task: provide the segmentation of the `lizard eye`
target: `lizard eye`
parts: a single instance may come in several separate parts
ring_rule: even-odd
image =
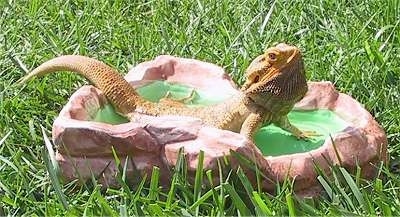
[[[269,59],[273,61],[276,60],[276,54],[274,53],[269,53],[268,56]]]

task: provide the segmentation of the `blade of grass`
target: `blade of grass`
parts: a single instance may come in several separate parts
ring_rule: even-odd
[[[250,181],[244,173],[241,167],[238,167],[237,171],[236,173],[240,180],[246,192],[252,203],[255,207],[256,215],[266,215],[261,213],[262,212],[258,206],[257,202],[255,202],[253,193],[254,191],[253,187]],[[255,169],[258,170],[258,168]],[[257,181],[259,181],[258,179]],[[259,187],[258,189],[260,189]]]
[[[151,200],[158,200],[159,192],[158,186],[159,182],[160,170],[159,168],[154,166],[152,172],[152,176],[151,176],[149,192],[148,198]]]
[[[98,190],[96,190],[95,194],[96,202],[104,211],[103,216],[118,216],[118,213],[111,208],[113,207],[110,206],[108,201],[102,196]]]
[[[126,201],[127,200],[123,197],[121,197],[120,203],[121,205],[119,207],[119,216],[123,217],[127,217],[129,216],[128,213],[128,207]]]
[[[350,175],[343,167],[339,168],[340,172],[341,172],[350,188],[357,200],[359,204],[364,210],[364,211],[368,212],[367,206],[363,197],[362,193],[361,193],[353,179],[352,179]]]
[[[45,144],[46,149],[42,153],[46,168],[49,173],[50,180],[53,185],[54,188],[57,196],[61,203],[64,209],[67,210],[69,209],[68,203],[66,197],[63,192],[62,189],[61,185],[58,178],[58,174],[59,168],[58,170],[58,165],[55,159],[55,154],[52,148],[52,145],[46,134],[44,127],[41,126],[42,130],[42,133]]]
[[[149,204],[148,207],[148,209],[150,216],[165,216],[165,214],[162,209],[158,204],[156,204],[152,203],[154,204]]]
[[[271,4],[270,8],[267,13],[263,21],[261,26],[260,27],[258,33],[259,31],[260,36],[262,36],[264,32],[266,26],[271,17],[273,11],[275,7],[276,0]]]
[[[177,178],[177,174],[173,174],[173,178],[172,176],[170,191],[169,189],[167,200],[166,198],[166,204],[165,206],[167,210],[171,209],[171,205],[173,201],[175,198],[175,193]]]
[[[303,200],[305,199],[302,199],[298,198],[297,201],[304,212],[306,212],[306,215],[313,216],[323,216],[324,213],[322,212],[318,209],[314,207],[315,205],[312,206],[308,204]]]
[[[331,133],[329,136],[331,141],[332,146],[334,150],[334,151],[339,163],[339,165],[342,165],[342,160],[339,153],[335,142],[334,141],[332,135],[331,137]]]
[[[226,180],[224,180],[223,175],[223,162],[221,162],[218,158],[217,162],[218,164],[219,180],[220,185],[218,186],[221,186],[221,183],[227,182],[229,178],[229,174],[228,177],[227,176]],[[219,201],[221,202],[220,206],[223,207],[225,207],[226,202],[226,198],[224,189],[221,187],[219,190]],[[223,210],[225,209],[220,209]]]
[[[147,178],[147,174],[144,174],[144,175],[141,181],[137,187],[135,193],[131,198],[131,202],[130,206],[133,207],[134,210],[136,215],[143,216],[144,214],[142,210],[138,205],[138,202],[140,198],[140,194],[143,192],[145,183],[146,183]]]
[[[0,162],[2,161],[4,163],[9,166],[13,169],[18,173],[19,171],[18,167],[12,162],[6,158],[2,156],[0,156]]]
[[[346,205],[350,206],[351,210],[353,210],[360,214],[358,209],[356,207],[352,200],[350,199],[349,195],[345,192],[344,188],[340,185],[340,182],[336,174],[336,172],[333,172],[334,182],[332,183],[333,187],[334,185],[337,192],[338,190],[340,194],[341,194],[344,199],[345,200],[340,200],[341,202],[341,204],[348,204]]]
[[[194,198],[197,200],[201,195],[201,186],[203,182],[203,169],[204,155],[204,151],[200,150],[199,154],[198,155],[198,160],[196,172],[195,176],[194,193]]]
[[[7,138],[11,135],[12,131],[11,129],[0,141],[0,146],[5,142]]]
[[[225,183],[221,185],[223,186],[223,188],[227,191],[233,203],[240,213],[241,215],[246,216],[250,216],[251,214],[251,212],[250,211],[241,198],[232,186],[233,185],[227,184],[229,183]]]
[[[237,174],[241,182],[244,187],[245,190],[248,195],[252,195],[252,193],[254,190],[250,181],[244,173],[242,169],[240,168],[242,167],[238,167],[236,174]]]
[[[287,192],[285,197],[289,213],[289,216],[296,216],[296,209],[295,209],[293,197],[291,192]]]
[[[196,207],[198,207],[202,204],[209,198],[213,195],[213,190],[210,190],[205,193],[196,201],[189,207],[189,210],[193,210],[198,208]],[[218,186],[214,189],[217,190],[218,190],[222,187]]]
[[[263,213],[262,214],[266,216],[272,216],[273,214],[273,213],[268,207],[262,199],[258,192],[254,191],[252,193],[253,199],[256,204],[260,209]]]
[[[129,198],[132,198],[132,194],[130,189],[126,182],[126,173],[127,167],[129,160],[129,156],[126,156],[125,160],[124,167],[121,166],[121,160],[120,160],[116,151],[112,145],[111,150],[112,152],[115,165],[118,169],[118,173],[116,174],[116,178],[118,182],[122,187],[123,188],[125,193],[127,194]]]
[[[224,202],[219,198],[214,186],[212,174],[212,172],[211,170],[207,170],[206,173],[207,178],[210,184],[210,186],[212,193],[214,202],[217,206],[217,209],[220,210],[224,210],[223,206],[224,204]]]
[[[318,176],[317,179],[321,184],[332,201],[334,201],[336,197],[334,194],[334,193],[332,189],[328,183],[322,176]]]

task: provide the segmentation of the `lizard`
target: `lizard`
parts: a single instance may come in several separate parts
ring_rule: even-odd
[[[86,78],[96,87],[101,90],[118,112],[132,121],[137,117],[141,115],[157,116],[164,115],[174,115],[189,116],[201,119],[204,124],[222,129],[239,132],[251,140],[257,130],[264,124],[274,123],[283,129],[288,131],[298,138],[307,138],[310,134],[301,131],[290,123],[287,117],[288,112],[293,108],[294,104],[302,98],[307,91],[307,84],[302,56],[298,47],[280,43],[265,50],[265,52],[254,59],[245,72],[245,82],[239,93],[224,101],[217,104],[205,107],[193,108],[186,107],[184,104],[170,103],[166,101],[152,102],[143,99],[137,92],[115,69],[100,61],[90,57],[75,55],[64,55],[49,60],[43,63],[19,80],[19,83],[25,83],[35,77],[59,71],[71,71],[79,74]]]

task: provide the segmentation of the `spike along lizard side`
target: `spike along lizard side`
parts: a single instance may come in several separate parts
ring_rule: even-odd
[[[311,134],[301,131],[289,122],[287,115],[293,107],[295,103],[303,97],[307,91],[307,85],[301,52],[297,47],[281,43],[268,49],[261,55],[254,59],[245,72],[246,81],[242,87],[240,93],[220,103],[206,107],[194,108],[187,107],[183,104],[171,103],[162,100],[156,103],[145,100],[135,90],[117,71],[100,61],[85,56],[67,55],[54,58],[40,65],[18,81],[24,83],[36,76],[40,76],[58,71],[70,71],[75,72],[83,76],[104,93],[106,97],[113,105],[118,112],[135,122],[135,114],[142,114],[154,116],[167,115],[174,115],[189,116],[201,119],[205,124],[219,128],[241,133],[251,140],[255,133],[262,125],[273,123],[285,130],[289,131],[298,138],[306,138]]]

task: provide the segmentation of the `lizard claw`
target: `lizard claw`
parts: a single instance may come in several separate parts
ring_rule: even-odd
[[[295,135],[297,139],[302,140],[309,140],[312,138],[310,137],[320,136],[323,134],[318,133],[315,131],[301,131],[301,133],[296,135]]]
[[[167,91],[167,92],[163,98],[162,99],[162,100],[171,101],[176,103],[180,103],[185,104],[192,102],[193,100],[196,96],[196,90],[193,88],[191,88],[190,93],[182,98],[178,99],[174,99],[172,96],[172,95],[171,91]]]

